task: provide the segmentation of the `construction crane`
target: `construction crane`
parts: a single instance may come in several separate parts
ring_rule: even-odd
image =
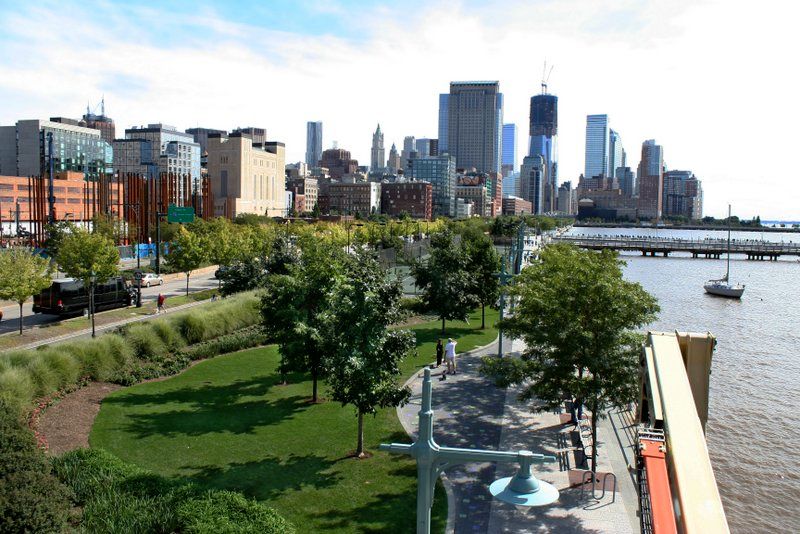
[[[547,94],[548,82],[550,76],[555,65],[551,65],[549,72],[547,69],[547,63],[545,59],[544,64],[541,84],[542,94]]]
[[[101,101],[101,102],[92,109],[88,101],[87,100],[86,117],[105,117],[104,98],[104,94]],[[98,116],[95,112],[99,106],[100,108],[100,113]]]

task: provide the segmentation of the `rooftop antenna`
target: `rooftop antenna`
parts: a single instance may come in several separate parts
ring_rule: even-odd
[[[548,82],[550,76],[555,65],[551,65],[550,69],[551,70],[547,71],[547,63],[545,59],[544,64],[541,84],[542,94],[547,94]]]
[[[101,101],[101,115],[104,116],[105,116],[104,100],[104,96],[103,94]]]

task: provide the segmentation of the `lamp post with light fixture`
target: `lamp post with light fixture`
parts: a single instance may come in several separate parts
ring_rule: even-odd
[[[520,468],[514,476],[500,479],[490,485],[489,490],[495,498],[519,507],[541,506],[551,504],[558,499],[559,491],[549,483],[536,479],[531,470],[531,464],[556,461],[556,457],[537,454],[524,450],[516,452],[457,448],[441,446],[434,441],[433,433],[432,386],[430,369],[425,367],[422,394],[422,405],[418,415],[419,421],[419,432],[417,441],[412,444],[381,444],[379,449],[393,453],[409,455],[415,458],[417,463],[417,534],[430,534],[430,519],[435,483],[440,474],[447,468],[465,463],[498,462],[510,463],[515,462],[520,463]]]

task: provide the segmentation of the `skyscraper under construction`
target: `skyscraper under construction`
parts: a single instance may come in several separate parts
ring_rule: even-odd
[[[543,205],[543,211],[555,211],[557,202],[558,157],[557,144],[558,116],[557,117],[558,96],[546,93],[546,84],[543,83],[543,93],[532,97],[530,107],[530,135],[528,156],[542,156],[545,166],[543,179],[544,185],[542,193]]]

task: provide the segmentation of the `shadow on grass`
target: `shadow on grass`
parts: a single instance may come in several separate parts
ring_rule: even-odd
[[[236,381],[228,384],[185,387],[160,393],[151,393],[132,391],[126,394],[107,398],[104,404],[128,407],[136,406],[141,409],[152,404],[156,409],[147,413],[135,413],[128,416],[125,431],[139,438],[155,435],[174,436],[197,436],[209,433],[227,432],[236,434],[251,433],[258,427],[277,424],[309,406],[306,397],[298,395],[266,402],[263,398],[279,379],[275,378],[262,378]],[[174,405],[176,409],[168,411],[158,411],[159,407]]]
[[[180,470],[191,473],[185,479],[209,488],[240,491],[259,500],[272,500],[289,491],[301,491],[305,489],[322,489],[334,486],[342,479],[339,475],[325,472],[334,466],[336,462],[320,456],[310,455],[302,456],[293,454],[284,459],[270,457],[256,461],[229,464],[223,467],[217,465],[201,466],[182,466]]]

